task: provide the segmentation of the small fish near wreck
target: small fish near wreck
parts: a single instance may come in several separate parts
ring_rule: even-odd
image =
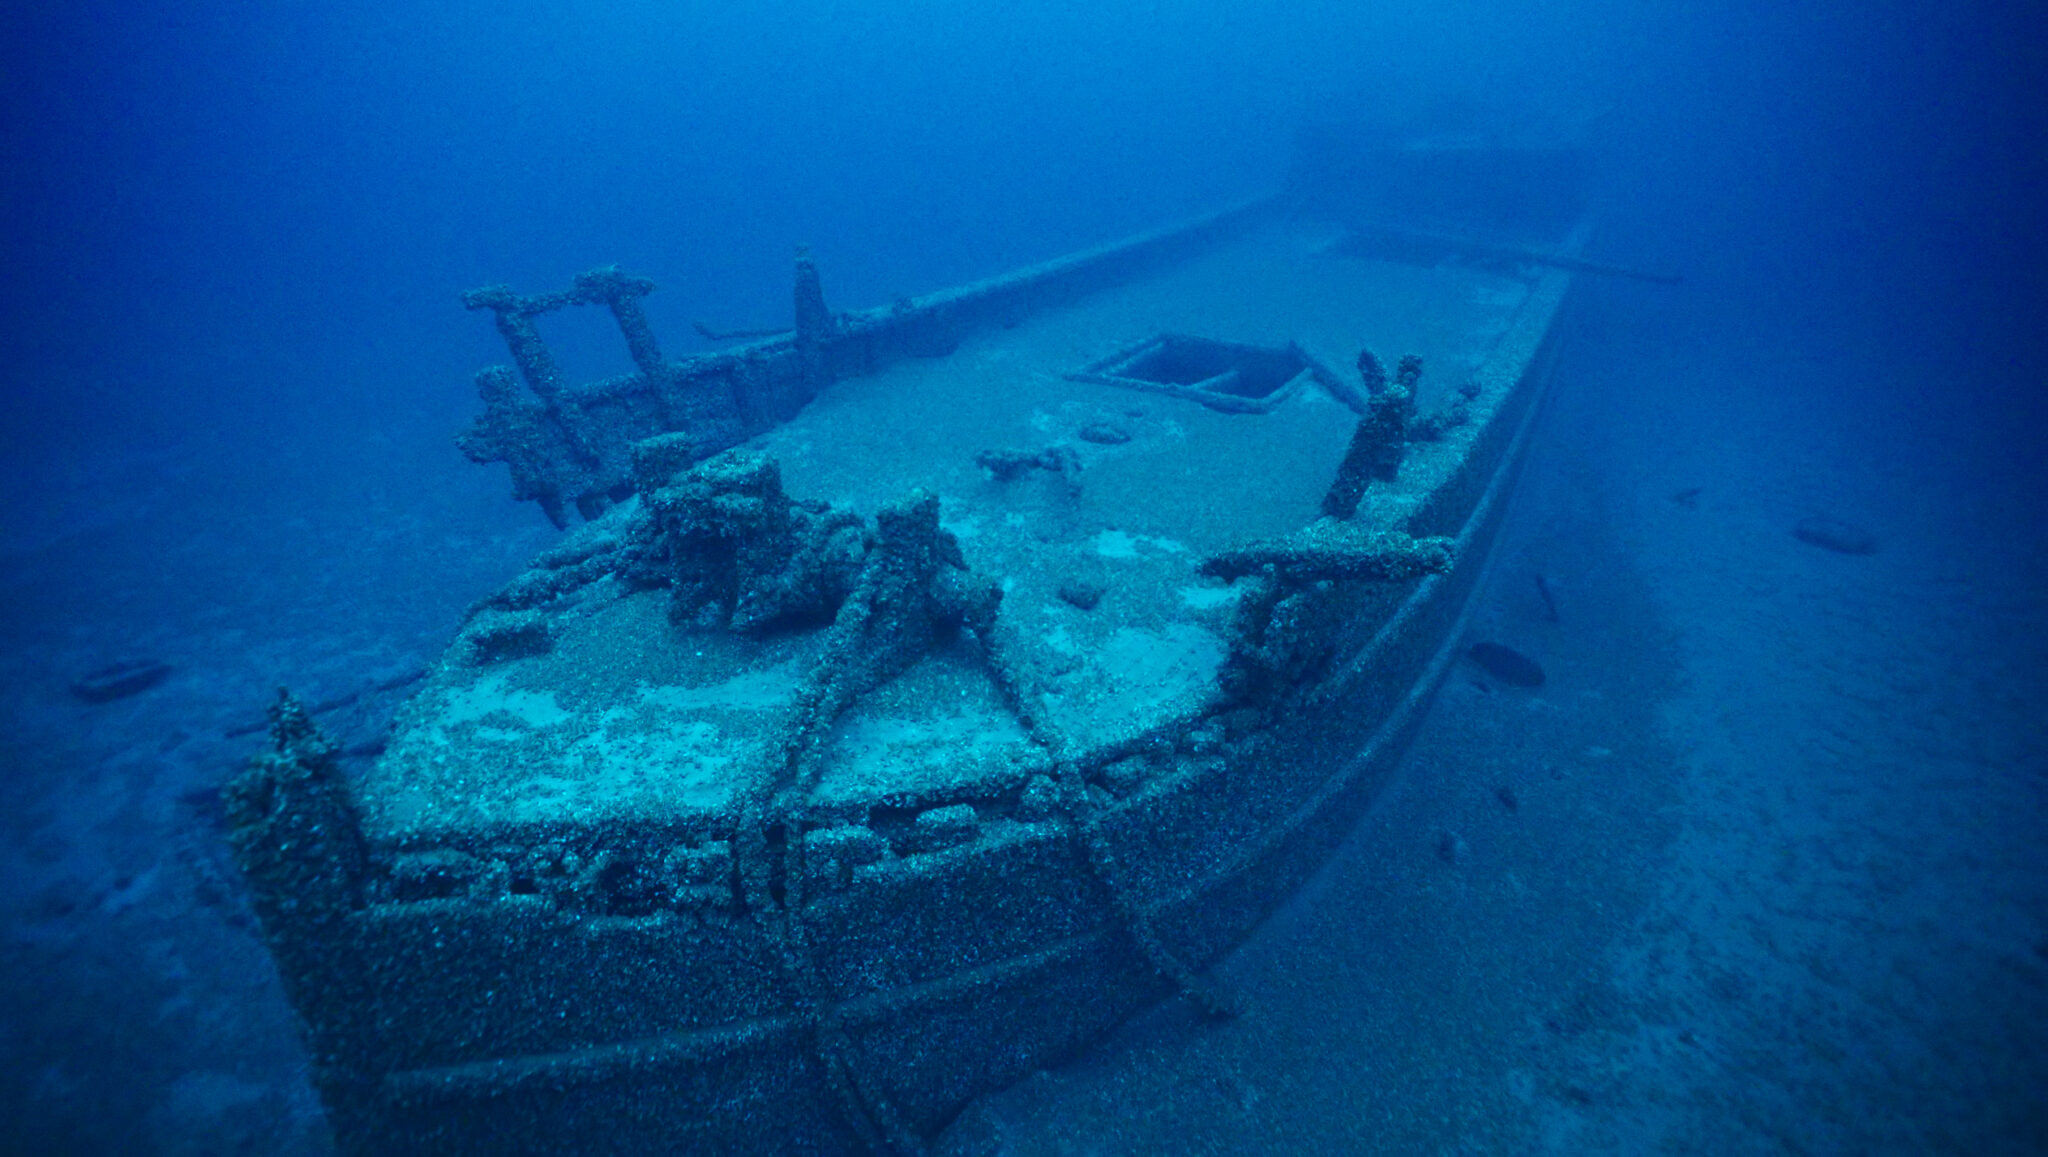
[[[1507,646],[1490,642],[1477,642],[1467,649],[1467,656],[1490,676],[1502,683],[1517,687],[1530,688],[1542,686],[1546,680],[1545,672],[1536,660]]]
[[[515,363],[478,376],[485,411],[460,443],[474,459],[508,465],[515,492],[573,531],[473,613],[405,709],[375,766],[356,778],[289,696],[274,707],[271,748],[226,793],[231,839],[307,1043],[339,1149],[350,1154],[920,1153],[973,1098],[1075,1055],[1136,1010],[1177,994],[1220,1016],[1236,1006],[1204,973],[1321,864],[1380,790],[1461,648],[1466,605],[1499,525],[1583,263],[1578,153],[1542,147],[1353,147],[1328,139],[1286,194],[950,291],[849,313],[828,310],[817,268],[799,258],[793,330],[680,362],[665,359],[639,305],[654,284],[607,268],[554,293],[474,292],[468,304],[493,315]],[[535,321],[582,306],[611,312],[638,371],[602,382],[565,382]],[[1428,246],[1387,245],[1390,223],[1426,232]]]
[[[1876,536],[1865,528],[1842,520],[1824,516],[1814,516],[1803,519],[1795,525],[1793,533],[1802,542],[1837,553],[1853,555],[1867,555],[1875,553],[1878,547]]]

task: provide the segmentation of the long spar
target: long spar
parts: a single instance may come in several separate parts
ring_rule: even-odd
[[[1358,231],[1413,246],[1418,245],[1483,259],[1511,261],[1553,267],[1579,272],[1666,284],[1680,284],[1683,280],[1682,274],[1674,271],[1657,271],[1591,261],[1558,253],[1478,241],[1449,235],[1385,228]]]

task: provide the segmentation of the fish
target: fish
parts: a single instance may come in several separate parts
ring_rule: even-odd
[[[1808,544],[1839,553],[1855,555],[1874,554],[1878,546],[1876,536],[1868,530],[1855,524],[1825,516],[1814,516],[1800,520],[1793,529],[1794,536]]]
[[[1546,680],[1545,672],[1536,660],[1518,651],[1497,643],[1483,641],[1471,645],[1466,652],[1468,657],[1496,680],[1513,686],[1533,688],[1543,685]]]

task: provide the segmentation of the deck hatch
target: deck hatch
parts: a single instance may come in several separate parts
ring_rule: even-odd
[[[1181,397],[1221,411],[1236,413],[1263,413],[1277,406],[1314,375],[1314,366],[1297,346],[1266,347],[1163,332],[1066,375],[1071,380],[1135,389]]]

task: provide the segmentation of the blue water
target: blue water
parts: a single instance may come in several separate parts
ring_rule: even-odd
[[[1010,1152],[2048,1152],[2048,485],[2048,328],[2044,44],[2018,6],[1465,2],[1366,12],[1364,4],[955,2],[248,6],[196,0],[176,5],[72,3],[4,14],[5,253],[0,262],[0,783],[0,1148],[31,1153],[326,1153],[328,1144],[285,1004],[237,899],[207,803],[280,682],[313,699],[342,697],[431,660],[468,603],[499,585],[557,532],[451,444],[477,407],[469,376],[504,348],[457,293],[493,281],[535,292],[614,260],[661,283],[646,305],[670,357],[691,352],[690,321],[743,329],[783,323],[792,247],[811,245],[835,307],[858,308],[996,273],[1272,188],[1304,122],[1354,113],[1400,127],[1575,125],[1601,155],[1599,260],[1685,273],[1682,286],[1606,281],[1589,294],[1477,622],[1546,662],[1541,693],[1508,699],[1454,678],[1399,783],[1335,864],[1221,970],[1258,1011],[1217,1031],[1158,1014],[976,1111]],[[176,668],[148,694],[89,708],[66,692],[79,673],[136,655]],[[1817,551],[1788,532],[1812,514],[1869,527],[1875,555]],[[557,345],[577,380],[627,368],[613,341],[568,330]],[[390,707],[372,695],[330,716],[344,740],[373,738]],[[1532,592],[1540,572],[1560,604],[1553,624]]]

